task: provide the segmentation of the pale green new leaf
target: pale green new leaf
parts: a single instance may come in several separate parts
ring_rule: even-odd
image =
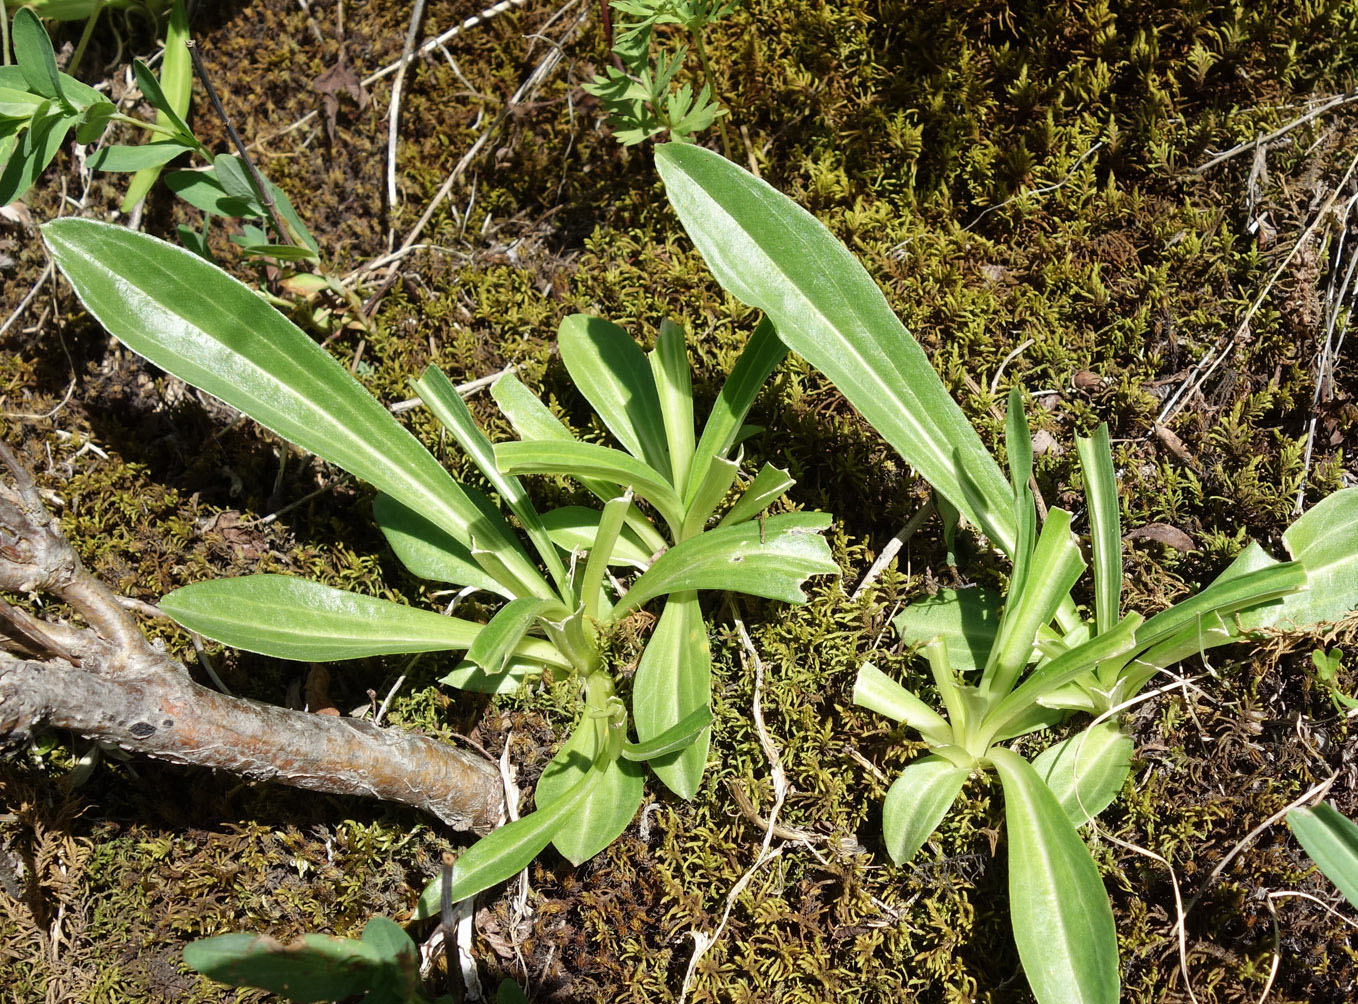
[[[912,762],[906,766],[889,790],[882,807],[883,836],[889,853],[896,864],[905,864],[915,855],[948,812],[971,772],[970,768],[962,768],[941,757],[930,755]]]
[[[605,320],[577,313],[566,318],[559,325],[558,344],[561,357],[577,387],[616,438],[633,457],[643,461],[666,479],[670,478],[670,462],[661,406],[650,364],[642,350],[623,329]]]
[[[481,667],[491,676],[502,674],[518,646],[538,618],[562,610],[558,602],[532,597],[526,597],[513,600],[498,610],[489,622],[485,625],[467,650],[467,659]]]
[[[420,398],[454,437],[462,449],[486,478],[518,519],[543,560],[559,589],[566,590],[566,572],[556,548],[521,482],[517,478],[501,473],[497,466],[493,446],[477,425],[457,389],[439,368],[431,365],[412,385]],[[505,539],[494,542],[495,549],[519,547],[516,539],[508,532]],[[484,547],[491,542],[478,538],[478,543]]]
[[[612,843],[631,821],[640,807],[644,793],[644,768],[625,759],[614,759],[603,766],[598,780],[572,814],[569,824],[558,830],[552,839],[553,844],[573,865],[578,865],[591,858]],[[607,729],[607,725],[586,717],[579,722],[570,737],[543,771],[537,783],[534,798],[538,811],[546,810],[563,798],[581,781],[598,755],[599,733]]]
[[[1108,897],[1097,868],[1066,813],[1027,761],[1001,746],[988,752],[1004,788],[1008,850],[1010,913],[1015,943],[1030,987],[1039,1004],[1117,1004],[1119,997],[1119,967],[1116,931]]]
[[[916,696],[880,671],[871,662],[864,662],[858,673],[853,691],[853,703],[914,728],[927,741],[934,747],[950,744],[954,741],[952,728],[949,722]]]
[[[205,581],[175,590],[162,599],[159,607],[186,628],[233,647],[278,658],[306,661],[329,661],[389,654],[468,649],[482,628],[480,624],[328,586],[297,576],[262,574]]]
[[[47,223],[42,229],[52,256],[87,308],[109,332],[155,364],[233,406],[276,433],[379,488],[467,545],[472,538],[500,540],[510,532],[480,506],[346,369],[245,285],[188,251],[118,226],[74,218]],[[544,596],[551,590],[524,561],[514,567],[524,586]]]
[[[695,447],[693,401],[690,365],[686,347],[684,329],[677,324],[667,319],[662,321],[655,348],[648,356],[661,410],[671,468],[671,481],[680,491],[686,485]]]
[[[759,323],[727,378],[709,415],[698,443],[684,496],[686,505],[691,505],[706,475],[706,470],[715,458],[724,458],[740,436],[745,417],[768,377],[787,354],[787,347],[780,341],[772,323],[765,317]]]
[[[1096,817],[1120,792],[1129,772],[1134,745],[1115,720],[1106,720],[1046,749],[1033,762],[1033,767],[1055,797],[1073,824],[1078,827]]]
[[[460,662],[450,671],[439,679],[440,683],[458,689],[476,693],[507,695],[517,694],[528,683],[544,675],[545,665],[539,661],[520,658],[516,656],[510,658],[498,673],[491,673],[481,666],[467,659]],[[563,656],[555,668],[559,671],[569,669]]]
[[[582,506],[568,506],[542,513],[542,520],[552,541],[566,552],[593,552],[603,511]],[[652,552],[645,547],[631,526],[624,524],[609,554],[609,565],[626,565],[643,570],[649,563]]]
[[[711,696],[711,658],[708,636],[696,592],[683,592],[670,595],[642,655],[633,683],[632,709],[637,735],[643,744],[658,739],[699,711],[708,709]],[[690,799],[696,794],[705,768],[710,742],[710,729],[704,729],[685,748],[650,762],[651,769],[670,790],[683,799]]]
[[[692,744],[703,730],[709,727],[715,718],[708,707],[700,707],[650,741],[635,743],[624,743],[621,752],[622,758],[637,762],[642,762],[661,757],[681,750]]]
[[[828,376],[846,398],[923,477],[1009,553],[1014,547],[1012,492],[998,466],[947,391],[923,351],[894,314],[880,290],[854,256],[810,214],[770,186],[719,155],[696,146],[674,143],[657,147],[655,158],[671,204],[721,286],[744,302],[766,312],[783,342]],[[971,482],[971,492],[963,491],[964,478]]]
[[[795,482],[789,475],[787,470],[777,468],[766,463],[728,512],[719,520],[719,525],[731,525],[743,522],[756,516],[784,495]]]
[[[596,444],[573,441],[512,441],[495,444],[495,456],[501,470],[508,474],[558,474],[581,478],[592,478],[608,482],[621,488],[629,488],[654,505],[673,527],[683,524],[679,498],[670,484],[654,468],[624,452]]]
[[[1358,826],[1325,802],[1314,806],[1297,808],[1288,812],[1287,821],[1297,839],[1325,876],[1331,880],[1353,907],[1358,908]]]
[[[811,575],[840,573],[821,532],[830,524],[829,516],[819,513],[795,513],[769,517],[763,524],[747,523],[714,529],[679,543],[660,556],[631,586],[615,607],[616,617],[660,595],[690,590],[729,590],[797,604],[807,602],[802,586]]]
[[[1091,438],[1077,437],[1076,444],[1085,480],[1085,490],[1089,512],[1095,588],[1095,608],[1097,631],[1107,631],[1119,620],[1122,588],[1122,546],[1118,494],[1107,425],[1101,423]]]

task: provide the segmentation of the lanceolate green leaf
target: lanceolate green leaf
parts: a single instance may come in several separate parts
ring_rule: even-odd
[[[590,552],[594,549],[602,514],[601,510],[580,506],[568,506],[542,513],[542,519],[553,542],[566,552]],[[609,557],[610,565],[628,565],[642,570],[649,564],[652,551],[645,546],[630,526],[625,525],[615,541]]]
[[[1148,619],[1137,633],[1137,647],[1147,649],[1173,638],[1186,630],[1191,631],[1211,613],[1224,614],[1240,610],[1291,592],[1306,585],[1306,572],[1298,562],[1274,563],[1242,575],[1223,576],[1195,596],[1180,602]]]
[[[162,140],[134,146],[118,145],[103,148],[96,151],[87,158],[87,165],[96,170],[112,172],[132,172],[156,168],[191,150],[190,146],[171,140]]]
[[[552,840],[553,845],[573,864],[578,865],[591,858],[613,842],[635,816],[644,795],[644,769],[638,764],[622,759],[614,759],[606,764],[589,794],[572,814],[569,824],[558,830]],[[598,755],[599,733],[607,729],[607,725],[585,717],[579,722],[571,736],[544,770],[537,783],[533,799],[540,812],[565,797],[583,779]]]
[[[764,317],[754,331],[724,384],[709,415],[696,448],[684,497],[686,505],[691,505],[706,475],[706,470],[714,458],[725,458],[740,434],[743,422],[756,397],[771,373],[787,354],[787,347],[780,341],[772,323]]]
[[[756,516],[784,495],[795,483],[787,471],[765,464],[729,511],[721,518],[720,525],[731,525],[743,522]]]
[[[1094,572],[1096,625],[1099,632],[1108,630],[1119,620],[1122,585],[1122,545],[1117,484],[1112,459],[1107,425],[1101,423],[1091,438],[1077,437],[1076,444],[1084,476],[1089,513]]]
[[[682,512],[677,494],[658,472],[646,464],[621,451],[595,444],[575,441],[543,442],[512,441],[496,444],[495,455],[501,470],[509,474],[558,474],[588,477],[610,482],[622,488],[632,488],[637,495],[652,503],[672,526],[682,525]]]
[[[906,766],[889,790],[883,804],[883,836],[892,859],[898,864],[905,864],[915,855],[948,812],[971,772],[968,768],[959,767],[944,758],[930,755],[912,762]]]
[[[7,205],[24,194],[34,183],[59,152],[69,130],[80,121],[80,113],[51,112],[44,115],[36,116],[31,127],[22,134],[0,173],[0,205]]]
[[[503,499],[520,522],[539,553],[560,590],[567,589],[566,572],[556,548],[521,482],[517,478],[501,473],[496,464],[493,446],[479,428],[456,388],[441,370],[431,365],[414,384],[414,388],[426,405],[452,434],[464,451]],[[497,543],[501,546],[518,547],[517,542],[508,534],[506,540]],[[479,540],[483,546],[488,542]]]
[[[512,599],[513,592],[475,563],[470,548],[459,542],[445,531],[387,495],[379,492],[373,502],[374,518],[400,562],[413,574],[429,580],[463,586],[471,586]]]
[[[329,661],[378,655],[467,649],[481,629],[482,625],[381,599],[334,588],[299,577],[263,574],[205,581],[173,591],[161,600],[161,608],[183,626],[224,644],[277,658],[314,661]],[[523,644],[521,652],[559,664],[563,660],[547,642]]]
[[[173,0],[167,26],[159,82],[167,102],[181,121],[188,116],[192,88],[193,73],[188,44],[190,40],[186,4],[185,0]],[[148,164],[130,180],[121,208],[125,212],[130,212],[156,181],[164,161],[158,161],[153,164]],[[158,110],[156,120],[158,125],[171,126],[171,118],[164,112]]]
[[[660,402],[649,362],[637,343],[620,327],[602,319],[576,314],[565,318],[559,327],[558,340],[561,357],[576,385],[613,434],[629,453],[667,478],[671,476],[668,449]]]
[[[871,663],[865,662],[858,671],[853,692],[853,702],[916,729],[933,747],[953,743],[953,732],[950,723],[912,693],[884,674]]]
[[[1358,908],[1358,826],[1327,804],[1321,803],[1311,807],[1292,809],[1287,816],[1288,823],[1299,842],[1320,869],[1336,886],[1353,907]]]
[[[467,659],[482,667],[490,676],[502,673],[517,647],[538,617],[560,609],[559,603],[534,597],[516,599],[502,607],[482,629],[467,650]]]
[[[288,1000],[310,1004],[347,998],[371,988],[374,975],[386,967],[387,961],[376,945],[361,941],[310,933],[287,945],[269,936],[239,933],[223,935],[195,942],[184,948],[184,959],[187,965],[211,978],[230,985],[256,987],[285,996]]]
[[[475,501],[393,417],[334,359],[250,289],[188,251],[119,227],[83,219],[63,219],[44,225],[43,232],[53,257],[89,311],[116,337],[160,367],[232,405],[275,432],[376,486],[467,545],[472,538],[498,541],[511,534],[506,526]],[[523,589],[550,597],[550,588],[517,550],[507,556]]]
[[[1015,546],[1010,487],[995,462],[940,381],[928,359],[891,310],[881,292],[854,256],[816,219],[779,192],[719,155],[690,144],[670,144],[657,147],[656,162],[672,206],[721,285],[745,303],[763,310],[772,320],[782,341],[826,375],[879,433],[931,484],[1008,553]],[[971,480],[974,492],[963,491],[963,478]]]
[[[702,706],[682,719],[682,720],[653,739],[646,742],[624,744],[620,754],[626,759],[640,762],[664,756],[679,751],[692,744],[701,732],[712,724],[714,717],[710,709]]]
[[[719,527],[679,543],[659,557],[652,566],[637,579],[615,607],[616,617],[660,595],[688,590],[723,589],[801,604],[807,601],[802,586],[811,575],[840,573],[820,532],[829,525],[829,517],[819,513],[792,513],[768,518],[763,525],[747,523],[729,527]]]
[[[683,327],[666,319],[661,325],[655,349],[648,356],[661,409],[671,468],[671,481],[681,492],[687,482],[688,473],[694,452],[694,421],[690,363],[688,358]]]
[[[46,31],[37,15],[30,8],[22,7],[14,15],[11,28],[13,47],[17,64],[32,91],[52,100],[63,101],[63,91],[52,45]]]
[[[998,628],[999,612],[1002,601],[998,593],[978,587],[970,587],[962,590],[942,589],[934,596],[909,604],[892,622],[902,641],[908,645],[923,645],[936,636],[944,637],[952,666],[960,673],[969,672],[983,665],[993,645]]]
[[[1010,910],[1014,937],[1030,988],[1039,1004],[1116,1004],[1120,995],[1116,930],[1107,894],[1091,856],[1062,807],[1028,762],[1001,746],[988,753],[1004,788],[1009,870]]]
[[[657,740],[692,715],[710,706],[711,655],[707,631],[695,591],[670,595],[642,655],[633,684],[633,715],[638,736],[643,744]],[[683,749],[649,762],[652,770],[668,788],[681,798],[690,799],[696,794],[704,771],[710,744],[710,729],[704,729]]]
[[[1114,720],[1106,720],[1048,748],[1033,761],[1034,769],[1056,798],[1072,823],[1078,827],[1093,819],[1118,795],[1129,772],[1133,750],[1133,742]]]

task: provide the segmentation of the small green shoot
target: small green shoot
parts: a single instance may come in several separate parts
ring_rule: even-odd
[[[1345,693],[1338,683],[1338,673],[1341,667],[1343,656],[1343,651],[1338,649],[1326,650],[1318,647],[1311,654],[1311,660],[1315,673],[1315,679],[1326,691],[1332,704],[1340,714],[1353,715],[1358,708],[1358,699]]]

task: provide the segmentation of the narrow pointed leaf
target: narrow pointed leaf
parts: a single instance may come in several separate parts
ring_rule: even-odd
[[[773,188],[717,154],[692,145],[673,143],[656,148],[656,162],[673,208],[719,282],[739,299],[770,316],[782,341],[827,376],[874,428],[928,481],[1005,550],[1012,551],[1015,537],[1011,507],[1012,491],[989,452],[944,387],[929,360],[892,311],[881,291],[853,255],[814,217]],[[972,505],[961,488],[964,476],[972,480],[980,506]]]
[[[671,468],[671,482],[681,490],[686,484],[695,448],[693,402],[690,367],[683,328],[668,319],[662,321],[655,349],[648,356],[660,405]]]
[[[1186,630],[1192,631],[1211,614],[1225,615],[1262,603],[1304,587],[1308,578],[1305,569],[1297,562],[1276,562],[1243,574],[1223,575],[1195,596],[1180,602],[1148,619],[1138,632],[1138,647],[1149,648],[1179,635]]]
[[[19,139],[0,173],[0,205],[7,205],[28,191],[59,152],[70,129],[78,124],[80,117],[78,113],[66,114],[55,113],[36,116],[32,125]]]
[[[573,813],[569,825],[559,828],[551,843],[573,864],[578,865],[591,858],[612,843],[631,821],[640,807],[644,791],[644,770],[637,764],[616,758],[607,764],[588,795]],[[571,736],[544,770],[538,781],[534,795],[535,804],[540,812],[565,797],[584,776],[597,756],[600,725],[586,717],[576,727]]]
[[[653,504],[672,525],[680,525],[682,514],[678,497],[672,488],[655,469],[623,452],[596,444],[573,441],[569,442],[513,441],[498,444],[494,447],[496,459],[502,471],[508,474],[560,474],[575,477],[587,477],[609,482],[621,488],[630,488],[637,494]]]
[[[162,140],[134,146],[118,145],[103,148],[96,151],[87,158],[87,164],[93,169],[110,172],[134,172],[160,166],[193,149],[182,143],[170,140]]]
[[[883,836],[889,853],[896,864],[904,864],[911,860],[945,816],[971,773],[970,769],[958,767],[946,759],[930,755],[908,764],[890,788],[882,806]]]
[[[166,187],[191,206],[209,214],[237,218],[248,217],[251,211],[246,201],[228,195],[213,171],[187,170],[166,172],[164,179]]]
[[[507,695],[517,694],[525,685],[543,676],[547,668],[542,661],[512,655],[498,672],[492,673],[471,660],[462,660],[448,673],[439,679],[440,683],[458,689],[476,693]],[[566,659],[558,654],[551,667],[557,672],[570,671]],[[539,652],[538,646],[545,643],[532,638],[520,644],[520,650],[531,647],[534,652]]]
[[[559,327],[558,341],[561,357],[576,385],[608,428],[627,451],[668,479],[670,475],[668,449],[660,402],[649,362],[637,343],[620,327],[602,319],[576,314],[565,318]]]
[[[1122,588],[1122,545],[1117,484],[1109,442],[1108,425],[1101,423],[1091,438],[1077,437],[1076,444],[1084,475],[1090,522],[1095,588],[1095,608],[1097,629],[1101,632],[1108,630],[1120,619],[1120,604]]]
[[[518,645],[538,618],[558,609],[560,603],[533,597],[527,597],[514,600],[502,607],[482,629],[467,650],[467,659],[482,667],[491,675],[501,674]]]
[[[1119,965],[1116,931],[1108,896],[1093,860],[1060,804],[1029,763],[1007,749],[998,746],[988,754],[1003,784],[1008,848],[1010,909],[1014,938],[1027,979],[1038,1004],[1116,1004],[1119,998]]]
[[[597,619],[601,616],[600,604],[605,601],[602,595],[604,576],[617,540],[620,534],[626,513],[633,503],[631,490],[607,502],[601,515],[597,534],[580,579],[580,595],[583,599],[586,617]]]
[[[745,417],[772,371],[787,355],[787,347],[780,341],[772,323],[765,317],[759,323],[727,378],[709,415],[696,448],[684,497],[686,504],[691,505],[712,460],[726,457],[733,446],[740,440]]]
[[[1295,836],[1326,877],[1332,881],[1353,907],[1358,908],[1358,826],[1325,802],[1313,806],[1294,809],[1288,812],[1287,821]]]
[[[452,434],[462,449],[482,473],[518,519],[543,560],[559,589],[566,589],[566,571],[541,519],[521,482],[515,477],[501,473],[497,466],[493,446],[479,428],[456,388],[440,369],[431,365],[414,384],[414,388],[426,405]],[[511,530],[505,525],[502,538],[494,543],[496,548],[519,547]]]
[[[88,309],[109,332],[160,367],[242,411],[267,428],[379,488],[467,545],[473,537],[497,540],[500,532],[481,505],[333,358],[250,289],[188,251],[116,226],[80,219],[63,219],[44,225],[43,232],[53,257]],[[544,593],[548,587],[533,573]]]
[[[725,500],[739,473],[739,461],[721,458],[713,458],[707,461],[707,472],[686,504],[687,509],[684,520],[682,536],[686,538],[701,532],[714,512]]]
[[[54,101],[64,101],[63,90],[53,48],[49,37],[38,16],[30,8],[22,7],[15,12],[11,26],[12,44],[16,62],[28,85],[34,92]]]
[[[788,471],[765,464],[729,511],[721,519],[719,525],[731,525],[740,523],[755,517],[780,498],[796,483],[789,475]]]
[[[1016,541],[1009,591],[1011,597],[1021,596],[1025,591],[1034,549],[1038,540],[1036,506],[1030,483],[1033,469],[1033,457],[1030,431],[1023,408],[1021,391],[1016,387],[1010,391],[1006,419],[1006,441],[1013,492],[1013,509],[1016,528]]]
[[[616,617],[658,596],[681,591],[710,589],[729,590],[797,604],[807,602],[802,586],[811,575],[840,574],[821,533],[829,524],[829,517],[818,513],[793,513],[768,518],[762,526],[752,523],[719,527],[678,544],[663,554],[636,580],[614,609]]]
[[[915,695],[884,674],[868,661],[859,668],[853,691],[853,703],[915,728],[933,747],[953,743],[952,727],[948,722]]]
[[[1129,773],[1134,746],[1131,737],[1126,735],[1115,721],[1108,720],[1092,726],[1079,733],[1048,748],[1033,761],[1033,767],[1058,801],[1073,825],[1079,827],[1095,817],[1118,796]]]
[[[643,744],[658,739],[691,716],[710,707],[711,661],[709,640],[696,592],[683,592],[670,595],[642,655],[633,683],[632,708],[637,735]],[[670,790],[683,799],[692,799],[697,792],[706,765],[711,733],[707,727],[685,748],[650,761],[650,768]]]
[[[620,755],[627,760],[641,762],[679,751],[692,744],[703,730],[709,727],[715,718],[708,707],[700,707],[653,739],[646,742],[624,744]]]
[[[154,74],[144,62],[134,59],[133,64],[134,75],[138,85],[147,101],[164,116],[164,121],[186,138],[194,135],[174,101],[167,95]]]
[[[173,0],[168,20],[159,81],[166,101],[182,121],[188,116],[194,72],[188,47],[190,39],[188,24],[186,0]],[[129,213],[151,188],[160,175],[162,161],[139,171],[129,182],[122,204],[122,211]],[[166,127],[172,123],[166,113],[157,110],[156,123]]]
[[[282,659],[328,661],[378,655],[467,649],[481,629],[479,624],[323,585],[303,578],[285,575],[263,574],[205,581],[175,590],[162,599],[159,607],[182,625],[209,638],[237,648]]]

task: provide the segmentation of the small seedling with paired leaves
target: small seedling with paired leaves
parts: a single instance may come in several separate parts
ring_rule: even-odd
[[[729,15],[740,6],[740,0],[612,0],[611,5],[618,16],[612,49],[619,65],[609,66],[584,88],[599,99],[619,142],[630,146],[666,132],[672,140],[686,142],[716,122],[721,130],[723,146],[729,157],[730,147],[724,121],[727,112],[713,96],[713,78],[703,36],[707,26]],[[687,35],[698,58],[703,80],[696,92],[690,82],[677,82],[690,52],[684,43],[666,47],[656,39],[656,29],[674,28]]]
[[[1336,711],[1348,715],[1358,713],[1358,699],[1345,693],[1338,681],[1338,673],[1342,665],[1343,653],[1340,649],[1327,650],[1318,647],[1310,655],[1316,681],[1325,689]]]
[[[147,102],[157,110],[154,122],[123,114],[104,95],[58,70],[52,43],[38,16],[25,6],[14,13],[11,31],[16,65],[0,67],[0,206],[21,198],[56,155],[71,132],[79,144],[97,144],[109,125],[121,125],[151,134],[149,143],[98,147],[85,160],[91,169],[131,174],[122,209],[128,212],[152,187],[167,164],[187,153],[203,160],[208,168],[171,170],[163,177],[167,188],[206,216],[202,232],[180,225],[179,234],[186,247],[209,259],[206,221],[215,216],[242,221],[242,232],[231,237],[245,255],[283,265],[318,262],[319,247],[283,191],[266,180],[267,200],[244,161],[234,153],[212,154],[187,125],[193,73],[184,0],[174,0],[168,21],[164,56],[159,78],[141,60],[133,61],[134,77]],[[271,199],[285,233],[271,238],[268,232],[274,217],[266,204]]]
[[[378,488],[374,515],[397,556],[416,576],[475,588],[506,602],[486,625],[287,576],[261,574],[196,583],[165,596],[160,607],[194,632],[239,648],[283,659],[330,661],[400,653],[465,651],[467,658],[444,681],[477,691],[512,691],[533,675],[570,676],[582,697],[579,721],[535,788],[536,811],[490,834],[457,859],[452,884],[454,899],[462,900],[515,874],[551,842],[575,864],[594,856],[619,835],[641,805],[645,766],[682,798],[694,796],[704,771],[709,740],[710,650],[698,591],[727,590],[800,603],[808,576],[839,573],[821,533],[830,521],[821,513],[789,512],[757,519],[793,485],[786,472],[766,464],[737,492],[745,416],[769,374],[787,353],[768,324],[759,326],[733,368],[699,437],[695,435],[691,378],[682,328],[665,322],[653,351],[645,354],[620,327],[578,314],[560,325],[560,352],[572,379],[623,448],[582,442],[513,376],[502,377],[491,392],[521,439],[492,445],[447,377],[432,366],[414,383],[418,394],[517,519],[527,547],[488,495],[457,481],[342,366],[261,298],[208,262],[154,238],[93,221],[66,218],[42,228],[52,257],[92,315],[125,344],[165,370],[229,403],[272,431]],[[636,672],[630,714],[603,653],[616,626],[645,603],[665,602]],[[520,478],[522,474],[568,474],[603,501],[602,509],[574,506],[539,513]]]
[[[918,731],[931,753],[906,767],[887,795],[883,815],[887,849],[900,863],[911,859],[949,810],[968,777],[977,770],[997,773],[1005,796],[1013,935],[1031,987],[1040,1004],[1113,1004],[1119,993],[1117,945],[1111,910],[1094,862],[1076,830],[1116,798],[1130,770],[1132,740],[1121,732],[1114,712],[1167,666],[1263,630],[1305,629],[1344,617],[1358,602],[1358,489],[1340,490],[1303,515],[1282,536],[1291,561],[1277,561],[1254,543],[1200,593],[1150,617],[1122,610],[1122,561],[1117,486],[1106,427],[1078,442],[1089,513],[1094,598],[1092,615],[1079,609],[1071,592],[1087,568],[1066,510],[1053,508],[1039,529],[1031,485],[1033,454],[1020,391],[1011,392],[1006,427],[1008,469],[1006,476],[861,264],[814,217],[765,183],[708,150],[672,143],[657,149],[657,164],[672,205],[723,288],[773,321],[781,340],[822,371],[950,507],[979,529],[1013,562],[1007,593],[947,590],[906,610],[894,622],[904,641],[922,646],[944,714],[866,662],[859,672],[854,699]],[[1004,744],[1057,722],[1076,711],[1100,716],[1095,724],[1027,761]]]

